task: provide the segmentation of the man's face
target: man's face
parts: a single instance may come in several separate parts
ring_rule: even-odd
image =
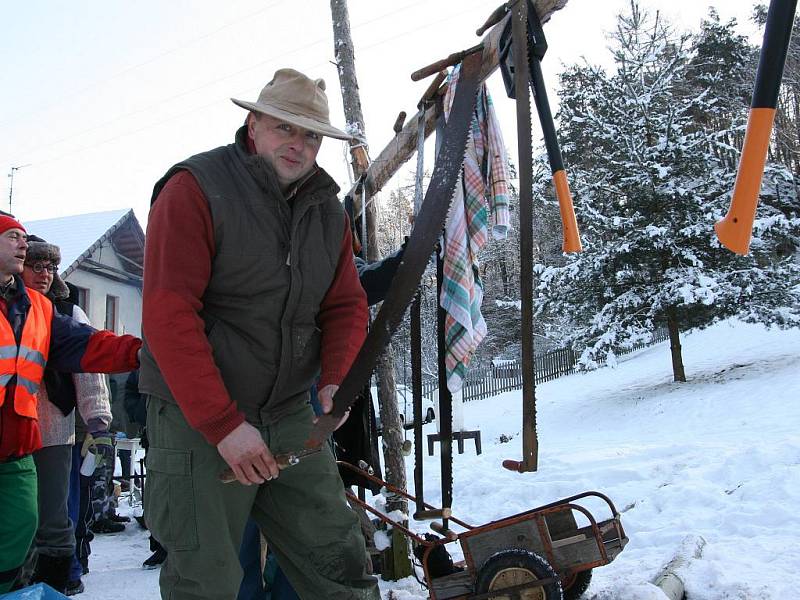
[[[257,153],[270,162],[276,172],[279,184],[284,191],[313,170],[322,139],[321,135],[267,115],[250,113],[247,121],[249,137],[253,140]]]
[[[50,261],[44,260],[43,261],[25,262],[22,274],[22,278],[27,288],[33,289],[45,295],[49,291],[53,281],[55,270],[57,270],[58,265]]]
[[[0,275],[5,279],[14,274],[18,274],[22,272],[27,249],[28,247],[26,234],[23,230],[16,228],[12,228],[0,234]]]

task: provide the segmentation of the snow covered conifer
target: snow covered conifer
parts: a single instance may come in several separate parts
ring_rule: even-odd
[[[703,327],[731,314],[782,325],[800,324],[797,251],[800,229],[797,198],[790,172],[773,164],[766,171],[750,257],[738,257],[719,246],[712,225],[726,212],[733,186],[739,149],[731,143],[744,129],[750,95],[744,94],[753,53],[742,37],[734,35],[733,24],[721,25],[713,12],[696,36],[678,35],[657,15],[649,16],[632,1],[630,13],[619,16],[612,49],[616,72],[607,73],[590,65],[571,66],[562,76],[560,119],[562,140],[584,244],[584,253],[570,256],[564,265],[537,266],[539,278],[537,308],[540,315],[569,315],[574,326],[567,338],[583,350],[579,364],[586,369],[613,358],[615,352],[647,339],[658,325],[667,324],[670,334],[674,380],[685,381],[679,333],[690,328]]]

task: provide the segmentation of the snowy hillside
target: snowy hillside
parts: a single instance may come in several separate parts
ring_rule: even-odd
[[[539,472],[514,474],[501,468],[503,458],[521,458],[520,395],[516,392],[465,405],[465,425],[482,431],[483,454],[476,457],[470,442],[464,455],[455,455],[454,514],[469,523],[483,523],[592,488],[609,495],[621,512],[630,543],[615,562],[597,570],[585,598],[597,600],[643,600],[664,598],[649,582],[678,551],[686,535],[702,536],[707,542],[701,558],[693,561],[681,572],[690,600],[766,600],[798,597],[800,530],[800,340],[799,330],[781,331],[731,321],[682,337],[688,383],[673,384],[667,342],[621,358],[617,367],[560,379],[538,386]],[[96,539],[83,600],[118,599],[157,600],[157,572],[141,571],[140,564],[149,555],[145,533],[130,525],[124,534]],[[415,600],[428,597],[415,580],[381,584],[385,597],[391,589],[398,600]],[[438,505],[439,472],[437,455],[426,458],[426,501]],[[435,424],[425,425],[426,434],[435,430]]]

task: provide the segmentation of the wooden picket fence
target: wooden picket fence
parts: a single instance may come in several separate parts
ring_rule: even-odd
[[[522,388],[522,366],[520,360],[509,360],[501,364],[469,371],[462,388],[464,401],[477,400],[493,396],[506,391]],[[563,375],[574,373],[578,355],[570,348],[561,348],[556,350],[535,355],[535,383],[540,383],[552,380]],[[651,341],[637,344],[627,350],[617,352],[618,355],[626,354],[668,339],[667,328],[659,328],[654,332]],[[423,380],[422,389],[423,395],[432,398],[438,386],[438,380],[434,378]]]

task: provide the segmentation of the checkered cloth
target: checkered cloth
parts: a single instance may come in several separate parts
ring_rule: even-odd
[[[490,96],[484,83],[479,90],[464,162],[462,175],[458,181],[445,228],[443,249],[443,267],[444,275],[440,303],[446,313],[445,326],[445,359],[448,387],[452,392],[460,391],[472,355],[486,334],[486,325],[480,310],[484,290],[479,275],[477,255],[488,239],[489,213],[493,220],[492,234],[495,239],[505,239],[509,227],[508,188],[509,175],[505,146]],[[460,64],[451,73],[444,101],[445,120],[449,117],[460,70]]]

